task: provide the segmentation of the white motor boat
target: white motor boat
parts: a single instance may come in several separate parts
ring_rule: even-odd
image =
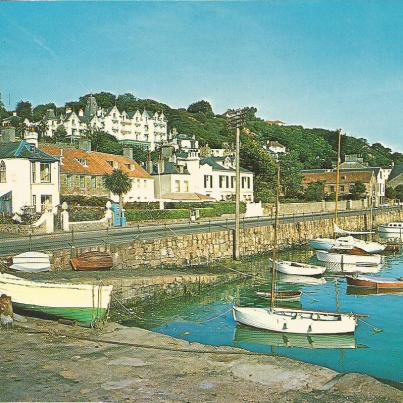
[[[39,252],[25,252],[18,255],[14,256],[9,259],[9,267],[14,270],[24,272],[40,272],[49,271],[51,268],[50,258],[47,254]]]
[[[360,273],[370,274],[378,273],[382,269],[383,265],[379,264],[380,265],[364,263],[366,264],[352,264],[344,263],[342,264],[338,263],[334,263],[324,262],[324,266],[325,265],[328,272],[333,273],[342,273],[347,274]]]
[[[322,266],[317,266],[308,264],[289,261],[278,261],[275,265],[275,270],[284,274],[294,275],[309,276],[317,276],[321,275],[325,272],[326,268]]]
[[[331,251],[317,250],[316,253],[317,259],[322,262],[328,263],[347,264],[351,264],[361,266],[363,267],[368,266],[380,265],[383,261],[383,256],[376,254],[365,254],[365,252],[362,254],[355,254],[356,248],[349,249],[332,249]]]
[[[296,275],[280,275],[282,276],[278,279],[280,283],[302,284],[311,285],[321,285],[326,284],[326,279],[323,277],[300,276]]]
[[[393,234],[397,236],[400,235],[401,238],[403,234],[403,222],[392,222],[392,223],[381,225],[378,228],[378,232],[384,234]]]
[[[361,249],[368,253],[380,253],[385,250],[386,246],[381,244],[377,242],[360,240],[351,236],[345,236],[336,239],[326,238],[319,238],[313,239],[308,242],[311,247],[316,250],[322,250],[329,251],[333,248],[338,247],[356,247]]]
[[[233,307],[233,314],[234,320],[242,324],[256,328],[285,333],[312,334],[326,334],[353,333],[357,325],[357,318],[354,314],[332,313],[317,311],[311,311],[280,308],[265,308],[243,307]]]

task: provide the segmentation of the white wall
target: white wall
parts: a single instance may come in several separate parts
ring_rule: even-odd
[[[12,190],[12,198],[13,212],[19,210],[22,206],[27,205],[31,206],[33,201],[33,196],[36,195],[36,208],[37,212],[41,212],[41,195],[48,195],[52,197],[52,206],[58,205],[60,201],[60,187],[59,183],[60,179],[59,166],[59,162],[51,163],[51,183],[40,183],[40,163],[36,162],[37,171],[36,182],[31,184],[31,162],[27,159],[17,158],[19,159],[4,159],[7,171],[7,183],[0,183],[0,196]]]

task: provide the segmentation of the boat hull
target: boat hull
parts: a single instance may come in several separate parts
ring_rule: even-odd
[[[47,254],[39,252],[25,252],[18,255],[11,257],[8,262],[9,267],[14,270],[24,272],[40,272],[49,271],[51,267],[49,256]]]
[[[293,292],[281,292],[281,291],[275,293],[276,300],[287,301],[296,301],[300,300],[302,292],[301,291]],[[262,298],[270,299],[271,297],[271,292],[256,292],[256,295]]]
[[[324,273],[326,269],[325,267],[302,264],[292,262],[284,261],[278,261],[275,266],[276,271],[280,272],[284,274],[292,275],[313,276],[319,276]]]
[[[92,252],[87,252],[83,254],[78,257],[71,259],[71,264],[74,270],[79,271],[101,271],[110,270],[113,266],[113,260],[111,255],[107,253],[103,252],[94,251]]]
[[[5,294],[11,297],[13,305],[16,309],[32,315],[41,317],[46,316],[53,319],[59,318],[77,321],[77,323],[83,326],[91,326],[95,325],[97,321],[104,319],[109,308],[112,286],[84,285],[50,283],[30,281],[4,273],[0,275],[0,294]]]
[[[317,260],[328,263],[347,264],[352,264],[365,266],[366,265],[378,265],[382,263],[383,259],[381,255],[358,255],[338,253],[331,253],[324,251],[316,251]]]
[[[335,247],[344,247],[342,246],[351,247],[357,247],[363,250],[367,253],[371,253],[371,254],[384,252],[385,246],[377,242],[372,242],[360,240],[350,236],[346,236],[335,239],[325,238],[319,238],[311,240],[308,242],[311,247],[316,250],[320,250],[329,251]]]
[[[386,289],[399,290],[403,290],[403,281],[395,280],[391,279],[373,278],[360,276],[356,277],[347,276],[346,279],[349,286],[361,287],[373,289],[378,289],[382,290]]]
[[[240,307],[233,307],[233,314],[234,320],[241,324],[261,329],[284,333],[311,334],[330,334],[353,333],[357,325],[357,320],[354,315],[344,314],[335,314],[311,311],[290,310],[281,308],[270,309],[262,308]]]
[[[378,228],[378,232],[386,234],[391,234],[403,236],[403,223],[399,222],[396,223],[391,223],[387,225],[380,225]]]

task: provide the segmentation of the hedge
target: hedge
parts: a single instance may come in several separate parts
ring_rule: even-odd
[[[105,207],[107,202],[111,199],[101,196],[93,196],[71,195],[64,195],[60,197],[60,203],[61,205],[64,201],[65,202],[70,206],[80,206],[101,207]]]
[[[69,219],[71,222],[92,221],[98,220],[102,219],[105,215],[105,210],[104,208],[96,207],[83,207],[79,206],[81,207],[73,207],[69,208]]]
[[[138,221],[151,221],[167,219],[189,219],[190,214],[188,209],[171,209],[169,210],[126,210],[126,217],[127,221],[137,222]]]

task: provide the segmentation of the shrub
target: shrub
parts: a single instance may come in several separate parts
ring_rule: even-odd
[[[70,213],[69,217],[70,221],[75,222],[88,221],[92,221],[99,220],[103,218],[105,214],[105,210],[103,208],[95,207],[83,207],[79,206],[81,207],[73,207],[69,208],[69,213]]]
[[[176,209],[172,210],[126,210],[126,217],[127,221],[137,222],[140,221],[151,221],[167,219],[188,219],[190,216],[189,210],[181,209]]]
[[[101,207],[105,207],[106,204],[110,199],[106,197],[102,196],[93,196],[71,195],[64,195],[60,197],[60,203],[61,205],[64,201],[65,202],[70,206],[84,206]]]

